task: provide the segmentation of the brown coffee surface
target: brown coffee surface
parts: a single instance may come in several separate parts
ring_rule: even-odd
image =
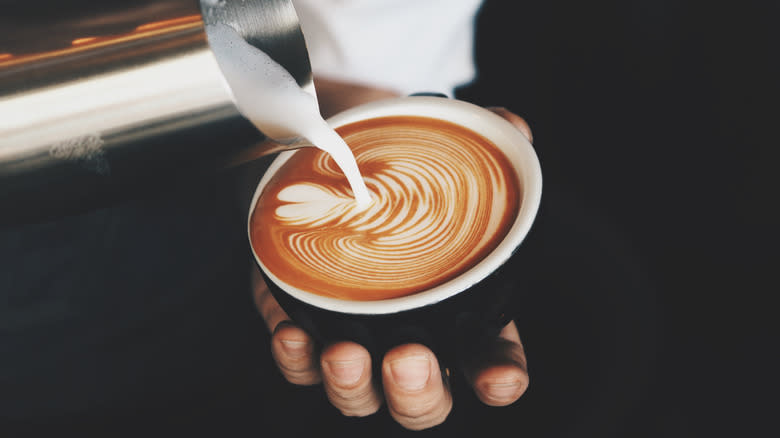
[[[300,149],[276,172],[262,192],[250,219],[250,240],[263,265],[280,280],[301,290],[325,296],[348,300],[369,301],[405,296],[442,284],[472,267],[494,249],[507,233],[516,216],[520,201],[519,182],[507,159],[494,144],[471,130],[442,120],[412,116],[391,116],[360,121],[336,129],[352,150],[374,202],[362,211],[355,203],[345,177],[327,154],[314,148]]]

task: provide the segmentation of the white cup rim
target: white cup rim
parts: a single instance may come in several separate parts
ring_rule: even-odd
[[[254,248],[250,245],[254,259],[271,281],[291,296],[314,307],[349,314],[390,314],[432,305],[463,292],[484,279],[506,262],[520,245],[531,228],[541,202],[542,180],[541,169],[534,148],[525,136],[511,123],[489,110],[467,102],[446,98],[423,96],[409,96],[375,101],[349,109],[328,119],[328,124],[335,128],[354,122],[371,118],[396,115],[432,117],[452,122],[469,128],[496,144],[506,155],[517,173],[521,188],[521,204],[516,218],[508,233],[495,249],[474,266],[450,280],[424,291],[401,297],[374,301],[355,301],[327,297],[302,290],[282,281],[266,268]],[[274,174],[296,151],[288,151],[280,154],[270,165],[258,184],[250,205],[247,232],[251,242],[251,216],[263,188]]]

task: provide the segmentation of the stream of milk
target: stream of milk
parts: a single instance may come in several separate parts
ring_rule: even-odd
[[[239,111],[263,133],[274,140],[285,142],[297,137],[304,138],[331,156],[347,178],[358,206],[368,206],[371,202],[371,197],[359,170],[353,154],[346,143],[328,124],[322,117],[315,97],[302,89],[287,70],[262,51],[248,43],[228,24],[207,24],[208,38],[221,70],[232,92]]]

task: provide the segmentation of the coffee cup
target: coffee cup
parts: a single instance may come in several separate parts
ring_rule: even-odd
[[[351,146],[377,205],[357,208],[349,203],[346,182],[335,188],[339,170],[324,158],[305,158],[320,151],[310,148],[281,153],[271,164],[257,186],[249,209],[248,232],[252,254],[273,296],[290,317],[322,344],[344,340],[361,343],[381,364],[381,355],[393,346],[411,342],[421,343],[432,349],[446,365],[466,349],[477,348],[485,337],[493,337],[512,319],[523,292],[518,286],[523,272],[510,262],[530,230],[540,204],[542,180],[539,162],[530,141],[510,122],[487,109],[462,101],[438,97],[412,96],[371,102],[340,113],[327,120]],[[359,236],[344,235],[344,223],[359,231]],[[451,203],[436,203],[437,197],[454,195]],[[301,210],[323,216],[301,220]],[[485,175],[475,179],[459,175],[463,171]],[[374,160],[386,150],[391,163]],[[320,166],[322,171],[309,171],[307,166]],[[376,231],[367,242],[365,230]],[[404,184],[422,184],[412,190]],[[439,169],[438,160],[450,163]]]

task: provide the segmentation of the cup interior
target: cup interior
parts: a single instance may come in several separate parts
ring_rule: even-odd
[[[315,307],[338,312],[354,314],[390,314],[427,306],[442,301],[468,289],[488,276],[509,259],[528,233],[538,210],[541,198],[542,178],[538,158],[531,144],[521,132],[505,119],[486,109],[463,101],[436,97],[412,96],[376,101],[349,109],[328,119],[328,123],[334,128],[371,118],[400,115],[429,117],[448,121],[468,128],[492,142],[504,153],[511,164],[519,180],[521,201],[517,216],[508,233],[495,249],[474,266],[451,280],[426,290],[402,297],[372,301],[354,301],[326,297],[305,291],[285,283],[268,271],[252,246],[253,257],[268,278],[288,294],[299,300]],[[288,151],[280,154],[271,164],[260,181],[254,194],[249,211],[250,217],[265,186],[274,174],[296,151]]]

